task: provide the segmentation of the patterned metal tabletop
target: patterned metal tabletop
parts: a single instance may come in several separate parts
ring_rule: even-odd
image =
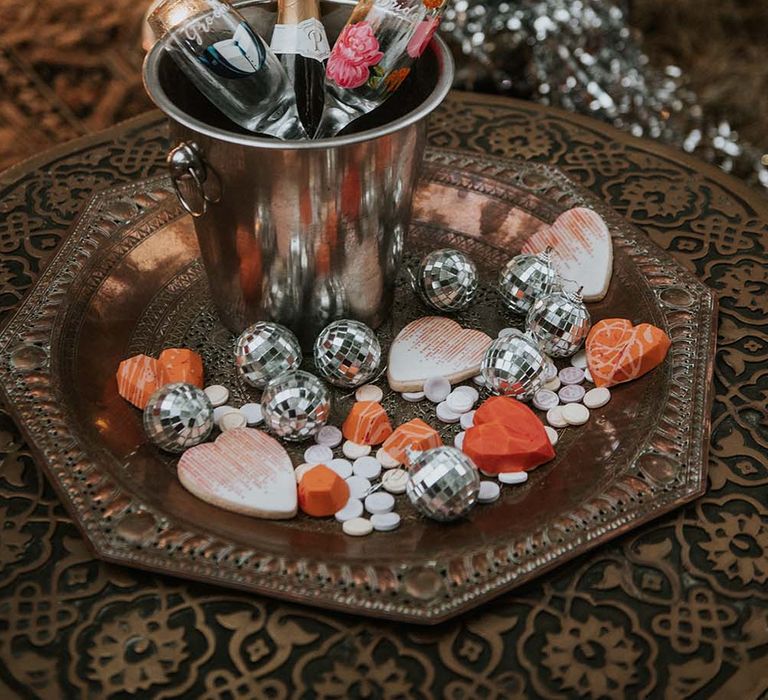
[[[768,687],[768,608],[765,582],[768,577],[768,424],[765,413],[768,337],[766,317],[768,202],[735,180],[671,150],[628,137],[596,122],[525,103],[455,93],[431,120],[432,146],[553,164],[631,221],[718,292],[721,306],[708,492],[703,498],[461,618],[432,628],[391,624],[321,611],[108,565],[95,560],[33,460],[22,436],[7,414],[0,415],[0,697],[180,697],[594,697],[756,697]],[[67,144],[0,174],[0,319],[7,320],[91,195],[101,189],[161,173],[166,145],[162,120],[155,112],[96,136]]]

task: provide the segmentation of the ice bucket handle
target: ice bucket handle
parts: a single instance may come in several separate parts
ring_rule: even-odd
[[[181,205],[192,217],[199,217],[205,214],[209,203],[218,203],[221,198],[221,180],[216,172],[204,159],[197,144],[191,141],[187,142],[182,142],[168,152],[166,161],[170,171],[174,189]],[[195,193],[199,202],[199,207],[191,204],[181,188],[181,183],[188,178],[192,180],[192,189]],[[214,181],[213,194],[206,192],[205,183],[210,179]]]

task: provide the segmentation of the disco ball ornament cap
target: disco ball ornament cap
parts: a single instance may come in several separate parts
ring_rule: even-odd
[[[191,384],[179,382],[163,385],[150,398],[143,412],[143,425],[148,438],[159,448],[168,452],[179,453],[203,442],[209,437],[214,425],[213,408],[209,399],[201,389]]]
[[[591,318],[579,292],[570,292],[559,290],[536,301],[529,312],[526,321],[526,328],[546,354],[556,357],[570,357],[580,349],[588,334],[591,326]]]
[[[456,312],[466,308],[475,300],[479,286],[479,278],[476,264],[464,253],[454,249],[445,248],[430,252],[421,260],[414,284],[420,298],[430,307],[440,312]]]
[[[527,314],[533,304],[538,298],[548,295],[557,288],[557,275],[548,250],[538,254],[520,254],[510,259],[500,272],[498,282],[498,289],[504,303],[512,312],[520,314]]]
[[[356,320],[342,319],[332,323],[322,330],[314,343],[314,361],[320,375],[335,386],[351,388],[362,385],[374,376],[378,370],[381,360],[381,347],[374,331],[366,325]]]
[[[509,396],[519,400],[529,400],[544,383],[544,372],[547,359],[533,338],[524,333],[518,331],[493,341],[487,350],[481,364],[481,373],[486,382],[486,386],[497,394]]]
[[[294,333],[284,326],[273,322],[260,321],[247,328],[238,338],[235,350],[235,363],[244,381],[254,387],[262,389],[273,379],[290,370],[298,369],[302,359],[302,351],[298,340]]]
[[[301,370],[292,370],[274,379],[267,385],[262,396],[262,412],[267,429],[275,435],[289,441],[300,441],[314,436],[327,422],[331,409],[331,402],[328,390],[321,380],[313,375]]]
[[[437,521],[446,522],[458,519],[466,514],[476,502],[480,485],[479,473],[473,461],[465,454],[457,448],[445,446],[411,454],[412,458],[408,467],[409,479],[405,490],[411,502],[422,514]]]

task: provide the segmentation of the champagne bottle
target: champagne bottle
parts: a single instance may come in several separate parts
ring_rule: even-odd
[[[318,0],[278,0],[278,15],[271,42],[271,48],[279,57],[282,64],[292,83],[301,119],[308,133],[313,134],[319,122],[324,106],[325,78],[325,63],[330,53],[330,49],[324,27],[319,18]]]

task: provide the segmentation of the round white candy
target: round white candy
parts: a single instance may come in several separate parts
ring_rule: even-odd
[[[364,509],[362,501],[360,499],[350,498],[345,506],[335,513],[335,519],[340,522],[344,522],[362,516]]]
[[[562,428],[567,427],[568,424],[562,414],[564,406],[557,406],[547,411],[546,419],[550,426],[557,428]]]
[[[386,513],[393,510],[395,503],[394,497],[389,493],[380,491],[371,494],[366,497],[364,502],[365,510],[371,514]]]
[[[545,389],[540,389],[535,394],[533,398],[533,403],[536,408],[543,411],[547,411],[555,406],[559,405],[560,401],[557,394],[552,391]]]
[[[563,385],[577,385],[584,381],[584,370],[573,366],[561,369],[558,375]]]
[[[210,385],[204,389],[204,393],[208,396],[212,406],[215,408],[224,405],[228,401],[230,392],[227,388],[221,385]]]
[[[559,390],[558,395],[563,404],[567,404],[581,401],[586,394],[584,387],[575,384],[571,385],[567,384]]]
[[[361,517],[357,517],[343,522],[342,529],[345,534],[352,536],[364,536],[370,534],[374,530],[370,520]]]
[[[377,450],[376,454],[376,458],[382,466],[386,469],[391,469],[398,466],[401,463],[396,460],[382,447]]]
[[[583,402],[586,407],[590,409],[596,409],[604,406],[611,400],[611,394],[608,388],[602,387],[598,387],[592,389],[586,393],[583,399]]]
[[[307,448],[304,453],[304,458],[305,462],[315,464],[323,464],[327,465],[333,458],[333,453],[330,447],[318,444],[317,444]]]
[[[326,465],[338,474],[341,478],[346,479],[353,474],[353,469],[352,464],[349,460],[341,458],[334,458]]]
[[[349,488],[351,498],[356,498],[363,499],[368,493],[371,487],[370,481],[364,477],[356,475],[352,475],[345,480]]]
[[[401,519],[397,513],[393,512],[389,512],[387,513],[379,513],[371,516],[370,521],[375,530],[385,532],[395,530],[400,525]]]
[[[582,369],[586,369],[587,365],[587,360],[586,351],[582,349],[575,354],[570,358],[570,364],[574,367]]]
[[[371,446],[367,445],[362,445],[348,440],[343,443],[342,450],[345,457],[353,460],[370,454],[371,450]]]
[[[585,376],[585,380],[590,383],[594,384],[594,380],[588,367],[584,369]]]
[[[449,424],[457,423],[460,419],[461,415],[462,414],[452,411],[445,400],[437,405],[436,410],[436,415],[440,421]]]
[[[382,484],[384,489],[390,493],[395,494],[400,494],[405,493],[407,484],[409,479],[409,475],[407,471],[403,469],[392,469],[384,474],[382,478]]]
[[[559,377],[555,376],[551,381],[545,382],[542,386],[542,388],[548,390],[556,392],[561,386],[561,382]]]
[[[423,390],[427,398],[434,403],[439,403],[445,400],[451,391],[451,385],[447,378],[443,377],[431,377],[424,382]]]
[[[425,393],[422,391],[418,391],[416,392],[405,392],[401,394],[402,398],[407,401],[413,403],[417,403],[421,401],[425,398]]]
[[[460,425],[463,430],[467,430],[474,426],[474,419],[475,411],[471,411],[462,415],[460,419]]]
[[[481,481],[477,501],[479,503],[490,503],[495,501],[499,498],[501,490],[498,483],[490,481]]]
[[[233,429],[246,427],[247,423],[246,415],[237,410],[236,411],[226,412],[221,418],[219,422],[219,427],[222,432]]]
[[[473,383],[481,387],[485,386],[486,382],[484,377],[482,376],[484,375],[477,375],[472,378]]]
[[[576,426],[585,424],[589,419],[590,413],[588,408],[582,404],[576,403],[570,403],[563,407],[562,415],[569,425],[573,425]]]
[[[237,412],[237,409],[228,405],[223,406],[217,406],[213,411],[213,419],[215,424],[220,428],[220,423],[223,416],[229,413]]]
[[[371,456],[364,456],[355,460],[353,464],[353,472],[355,475],[363,477],[370,480],[378,478],[381,472],[382,466],[377,459]]]
[[[367,384],[358,388],[355,393],[355,397],[357,401],[374,402],[380,402],[383,397],[383,391],[378,386],[371,384]]]
[[[503,472],[498,475],[498,480],[502,483],[510,485],[520,484],[525,483],[528,479],[528,473],[524,471],[514,471],[512,472]]]
[[[547,435],[552,446],[556,445],[559,439],[559,435],[557,431],[553,428],[549,426],[545,426],[545,431]]]
[[[454,389],[454,393],[456,392],[460,393],[464,393],[471,397],[474,404],[479,398],[479,392],[474,387],[466,385],[462,385]]]
[[[263,412],[260,404],[256,403],[245,403],[238,409],[245,415],[248,426],[256,426],[263,422]]]
[[[305,473],[309,470],[313,468],[318,465],[303,463],[295,469],[294,473],[297,483],[300,482]]]
[[[343,437],[341,430],[337,427],[332,425],[325,425],[318,432],[315,439],[319,445],[323,445],[332,449],[341,444]]]
[[[459,392],[455,390],[450,393],[445,402],[450,410],[459,415],[463,414],[471,410],[474,404],[474,400],[471,395],[464,392]]]
[[[459,431],[454,438],[454,446],[459,450],[463,449],[463,443],[465,435],[465,431]]]

